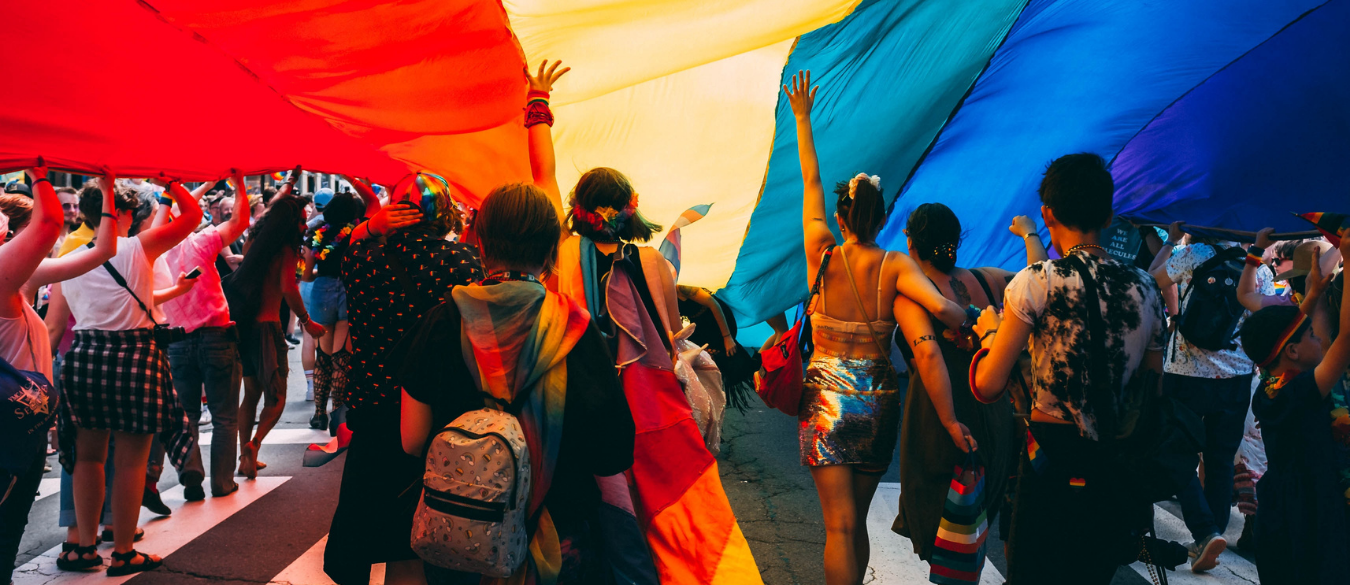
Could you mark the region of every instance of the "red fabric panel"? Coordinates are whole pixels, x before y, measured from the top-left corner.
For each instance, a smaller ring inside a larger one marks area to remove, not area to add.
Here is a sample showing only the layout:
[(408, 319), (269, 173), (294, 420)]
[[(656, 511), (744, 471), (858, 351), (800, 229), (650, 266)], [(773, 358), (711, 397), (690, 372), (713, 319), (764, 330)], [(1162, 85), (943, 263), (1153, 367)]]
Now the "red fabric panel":
[[(187, 180), (215, 179), (236, 168), (251, 175), (300, 165), (312, 171), (349, 173), (392, 185), (413, 167), (455, 176), (456, 150), (422, 153), (415, 145), (427, 137), (490, 131), (483, 139), (461, 142), (500, 152), (513, 148), (511, 133), (491, 131), (518, 118), (525, 98), (524, 60), (498, 0), (425, 0), (386, 4), (370, 0), (302, 0), (276, 4), (259, 0), (111, 0), (104, 2), (48, 1), (12, 3), (6, 14), (11, 24), (0, 61), (13, 83), (0, 97), (0, 170), (31, 165), (40, 154), (55, 168), (93, 173), (105, 165), (125, 176), (167, 175)], [(506, 166), (460, 172), (476, 190), (518, 177)]]
[(631, 472), (639, 501), (640, 518), (644, 524), (681, 498), (694, 483), (714, 462), (691, 415), (690, 407), (673, 373), (635, 364), (624, 368), (622, 379), (636, 428), (634, 463)]

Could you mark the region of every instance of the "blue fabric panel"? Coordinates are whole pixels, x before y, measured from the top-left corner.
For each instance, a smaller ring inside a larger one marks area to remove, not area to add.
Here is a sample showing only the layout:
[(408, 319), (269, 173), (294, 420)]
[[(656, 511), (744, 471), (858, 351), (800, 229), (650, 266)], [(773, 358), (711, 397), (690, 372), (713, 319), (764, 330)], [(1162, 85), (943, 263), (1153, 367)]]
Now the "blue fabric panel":
[[(966, 93), (1024, 6), (1025, 0), (907, 0), (889, 1), (865, 0), (844, 20), (801, 36), (782, 74), (785, 83), (799, 70), (810, 69), (819, 88), (813, 121), (829, 213), (834, 210), (833, 184), (863, 172), (882, 176), (882, 186), (894, 195), (962, 96)], [(797, 151), (795, 119), (784, 95), (780, 95), (773, 149), (763, 192), (753, 215), (731, 279), (719, 295), (731, 305), (739, 323), (757, 323), (804, 300), (808, 292), (801, 225), (802, 182)]]
[(922, 202), (944, 202), (963, 220), (967, 233), (957, 262), (962, 266), (997, 266), (1015, 270), (1025, 265), (1023, 243), (1005, 230), (1014, 215), (1040, 216), (1037, 188), (1046, 165), (1057, 156), (1078, 152), (1095, 152), (1110, 161), (1132, 137), (1169, 104), (1315, 6), (1323, 0), (1171, 0), (1163, 3), (1132, 0), (1032, 0), (1025, 11), (900, 195), (879, 242), (892, 249), (904, 249), (903, 224), (909, 213)]
[(1350, 211), (1350, 62), (1350, 0), (1329, 0), (1222, 70), (1170, 106), (1125, 146), (1113, 163), (1118, 213), (1138, 219), (1166, 223), (1182, 219), (1196, 225), (1253, 231), (1270, 225), (1281, 231), (1306, 231), (1313, 227), (1288, 212)]

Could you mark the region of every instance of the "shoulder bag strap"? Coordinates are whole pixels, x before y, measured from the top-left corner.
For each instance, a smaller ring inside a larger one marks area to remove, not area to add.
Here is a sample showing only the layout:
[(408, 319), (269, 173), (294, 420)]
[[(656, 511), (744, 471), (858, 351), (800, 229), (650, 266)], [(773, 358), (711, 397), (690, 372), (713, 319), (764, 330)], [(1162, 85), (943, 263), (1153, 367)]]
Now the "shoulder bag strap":
[(126, 281), (109, 260), (102, 265), (118, 285), (128, 292), (137, 303), (149, 319), (156, 325), (158, 325), (157, 321), (153, 316), (146, 305), (128, 285)]
[(813, 302), (816, 296), (822, 294), (823, 285), (826, 271), (834, 250), (836, 246), (829, 246), (822, 254), (820, 266), (816, 277), (805, 305), (801, 319), (814, 313), (814, 306)]
[(847, 274), (851, 289), (859, 310), (867, 321), (865, 324), (870, 338), (874, 341), (881, 355), (881, 359), (885, 360), (889, 363), (889, 352), (877, 338), (874, 331), (871, 326), (872, 320), (868, 314), (863, 303), (854, 279), (844, 248), (842, 246), (839, 248), (843, 260), (845, 264)]
[(1111, 388), (1105, 386), (1101, 383), (1108, 379), (1105, 334), (1106, 324), (1101, 314), (1100, 299), (1096, 281), (1085, 261), (1076, 256), (1071, 256), (1068, 260), (1079, 274), (1084, 286), (1084, 300), (1087, 306), (1088, 319), (1086, 333), (1091, 351), (1089, 383), (1084, 385), (1084, 395), (1092, 405), (1098, 425), (1099, 440), (1103, 443), (1113, 441), (1115, 437), (1115, 399)]

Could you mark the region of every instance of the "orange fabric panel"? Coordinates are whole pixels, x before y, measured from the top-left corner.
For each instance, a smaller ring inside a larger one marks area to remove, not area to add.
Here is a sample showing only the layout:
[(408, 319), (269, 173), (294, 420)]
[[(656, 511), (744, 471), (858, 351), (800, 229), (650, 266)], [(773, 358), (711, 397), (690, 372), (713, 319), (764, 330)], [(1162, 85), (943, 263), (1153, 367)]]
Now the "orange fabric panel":
[(719, 583), (753, 584), (762, 583), (747, 542), (741, 533), (722, 487), (716, 464), (711, 464), (677, 502), (661, 511), (646, 527), (647, 539), (662, 583), (698, 584)]

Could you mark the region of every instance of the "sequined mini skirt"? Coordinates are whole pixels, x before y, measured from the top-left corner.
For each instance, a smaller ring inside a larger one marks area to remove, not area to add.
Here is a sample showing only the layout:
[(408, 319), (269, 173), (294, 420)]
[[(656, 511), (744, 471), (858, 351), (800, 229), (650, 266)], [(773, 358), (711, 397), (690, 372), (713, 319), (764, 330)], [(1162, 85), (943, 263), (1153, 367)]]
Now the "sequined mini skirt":
[(882, 474), (891, 462), (898, 437), (900, 410), (900, 389), (891, 382), (895, 377), (874, 375), (879, 368), (876, 360), (843, 358), (818, 354), (806, 367), (802, 408), (799, 415), (799, 438), (802, 464), (806, 466), (857, 465), (863, 473)]

